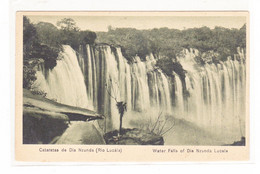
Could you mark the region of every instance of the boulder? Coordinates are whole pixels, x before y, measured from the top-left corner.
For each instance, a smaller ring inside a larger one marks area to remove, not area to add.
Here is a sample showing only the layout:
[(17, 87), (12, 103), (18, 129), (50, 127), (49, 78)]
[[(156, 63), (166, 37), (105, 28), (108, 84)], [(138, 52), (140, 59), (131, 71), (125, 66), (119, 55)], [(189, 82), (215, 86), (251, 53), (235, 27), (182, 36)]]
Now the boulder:
[(235, 141), (234, 143), (230, 144), (226, 144), (223, 146), (245, 146), (246, 144), (246, 138), (245, 137), (241, 137), (241, 140), (239, 141)]
[(154, 133), (147, 131), (135, 128), (131, 129), (122, 129), (122, 135), (118, 136), (118, 130), (116, 130), (109, 132), (104, 135), (104, 138), (107, 144), (130, 145), (164, 145), (164, 140), (162, 136), (154, 134)]

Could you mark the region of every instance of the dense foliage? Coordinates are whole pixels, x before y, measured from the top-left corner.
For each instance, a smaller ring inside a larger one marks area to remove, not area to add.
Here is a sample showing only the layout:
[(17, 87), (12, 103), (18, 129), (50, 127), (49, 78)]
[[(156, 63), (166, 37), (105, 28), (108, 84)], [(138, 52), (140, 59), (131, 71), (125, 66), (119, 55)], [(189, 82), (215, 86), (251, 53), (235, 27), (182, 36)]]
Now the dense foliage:
[(45, 60), (46, 66), (50, 67), (48, 68), (53, 68), (56, 64), (56, 59), (61, 48), (60, 44), (55, 40), (55, 34), (57, 33), (53, 32), (56, 28), (52, 24), (48, 25), (44, 25), (42, 22), (37, 25), (32, 24), (27, 17), (24, 17), (23, 34), (24, 32), (23, 41), (23, 55), (24, 61), (28, 61), (41, 58)]
[(147, 55), (152, 52), (149, 40), (143, 33), (141, 30), (139, 30), (131, 28), (119, 28), (114, 30), (110, 28), (108, 32), (101, 32), (97, 33), (97, 42), (100, 43), (106, 43), (110, 45), (119, 46), (121, 46), (123, 55), (129, 60), (137, 55), (143, 58)]
[(182, 30), (163, 28), (148, 30), (139, 30), (131, 28), (120, 28), (112, 29), (110, 26), (108, 32), (97, 32), (97, 42), (102, 43), (107, 43), (113, 45), (119, 45), (123, 48), (125, 57), (130, 58), (137, 55), (143, 59), (150, 53), (153, 53), (155, 57), (159, 57), (161, 58), (165, 57), (173, 59), (176, 59), (176, 56), (185, 48), (193, 48), (198, 49), (201, 53), (209, 51), (213, 51), (218, 53), (219, 55), (218, 59), (225, 60), (227, 56), (230, 56), (237, 53), (237, 47), (246, 48), (246, 24), (240, 29), (229, 29), (221, 27), (216, 27), (212, 29), (205, 27)]
[(36, 79), (35, 74), (36, 72), (35, 67), (39, 61), (39, 59), (43, 59), (44, 61), (45, 68), (50, 69), (54, 68), (56, 66), (59, 53), (62, 49), (62, 45), (69, 45), (76, 50), (78, 50), (80, 44), (94, 44), (96, 37), (95, 32), (89, 31), (80, 31), (76, 25), (75, 21), (69, 18), (65, 18), (57, 22), (58, 29), (55, 25), (50, 23), (42, 22), (35, 24), (31, 23), (29, 19), (24, 15), (23, 22), (23, 60), (24, 64), (23, 69), (23, 87), (27, 89), (31, 89), (33, 83)]

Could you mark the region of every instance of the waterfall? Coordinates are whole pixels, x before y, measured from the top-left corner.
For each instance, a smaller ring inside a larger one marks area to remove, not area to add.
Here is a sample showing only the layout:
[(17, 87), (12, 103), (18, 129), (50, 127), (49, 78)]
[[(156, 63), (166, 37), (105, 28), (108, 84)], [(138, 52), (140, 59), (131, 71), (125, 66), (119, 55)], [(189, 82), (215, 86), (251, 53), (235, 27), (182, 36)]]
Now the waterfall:
[(144, 112), (148, 109), (149, 109), (150, 104), (150, 100), (148, 83), (147, 70), (145, 62), (142, 62), (139, 57), (135, 57), (135, 63), (132, 64), (131, 69), (132, 80), (132, 84), (133, 94), (132, 92), (133, 99), (132, 106), (133, 104), (133, 109), (137, 111)]
[(177, 74), (173, 74), (175, 75), (175, 103), (174, 112), (177, 114), (174, 114), (178, 117), (183, 117), (184, 111), (184, 105), (183, 90), (182, 83), (178, 75)]
[(190, 93), (184, 104), (180, 92), (180, 82), (176, 81), (176, 104), (177, 110), (183, 107), (185, 108), (182, 117), (209, 131), (221, 136), (228, 142), (232, 142), (232, 140), (239, 140), (241, 136), (245, 136), (245, 99), (246, 91), (245, 87), (246, 81), (246, 74), (244, 60), (243, 61), (244, 56), (239, 56), (235, 55), (233, 60), (229, 57), (227, 61), (216, 64), (206, 64), (199, 69), (193, 58), (197, 55), (192, 53), (195, 51), (186, 51), (185, 58), (184, 56), (180, 61), (182, 65), (187, 71), (185, 80), (187, 91)]
[(65, 104), (84, 108), (93, 109), (93, 105), (86, 92), (86, 86), (84, 82), (84, 77), (79, 65), (75, 51), (69, 46), (66, 45), (62, 47), (64, 51), (60, 53), (57, 61), (57, 65), (52, 69), (45, 69), (43, 65), (39, 65), (38, 70), (36, 74), (37, 79), (34, 84), (33, 88), (44, 91), (47, 95), (46, 97), (50, 99), (56, 100), (58, 102)]
[(88, 45), (80, 47), (77, 54), (70, 46), (64, 46), (64, 50), (59, 56), (56, 67), (51, 70), (46, 70), (43, 66), (39, 66), (37, 73), (37, 79), (34, 86), (46, 92), (48, 98), (57, 100), (58, 102), (70, 105), (92, 109), (99, 113), (104, 114), (107, 118), (106, 122), (108, 130), (118, 129), (119, 123), (119, 114), (117, 109), (116, 102), (122, 101), (127, 103), (127, 112), (125, 117), (130, 120), (136, 117), (147, 115), (151, 116), (155, 119), (160, 111), (171, 116), (191, 122), (203, 129), (217, 135), (221, 135), (227, 142), (232, 142), (239, 139), (245, 135), (245, 119), (246, 81), (245, 56), (243, 50), (238, 50), (238, 54), (226, 61), (213, 64), (198, 65), (194, 58), (199, 55), (198, 50), (184, 50), (183, 56), (178, 58), (178, 60), (186, 72), (184, 81), (173, 71), (173, 77), (166, 76), (163, 71), (156, 66), (156, 60), (152, 54), (147, 56), (145, 60), (141, 60), (137, 55), (130, 64), (122, 54), (121, 48), (106, 45), (92, 46)]

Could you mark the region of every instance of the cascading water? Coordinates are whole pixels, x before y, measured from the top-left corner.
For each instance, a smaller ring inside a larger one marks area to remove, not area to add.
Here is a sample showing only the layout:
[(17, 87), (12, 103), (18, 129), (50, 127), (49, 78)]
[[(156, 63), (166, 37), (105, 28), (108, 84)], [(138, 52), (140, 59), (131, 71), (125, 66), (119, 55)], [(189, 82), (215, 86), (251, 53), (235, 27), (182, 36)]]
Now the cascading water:
[(45, 96), (50, 99), (54, 99), (58, 102), (65, 104), (84, 108), (93, 109), (92, 101), (89, 98), (86, 92), (86, 86), (84, 82), (84, 77), (78, 63), (76, 54), (74, 50), (69, 46), (66, 45), (62, 47), (64, 51), (60, 53), (57, 61), (57, 65), (52, 69), (45, 69), (43, 65), (38, 66), (38, 70), (36, 74), (37, 79), (34, 84), (33, 87), (39, 90), (41, 90), (48, 94)]
[[(88, 45), (81, 46), (77, 55), (69, 46), (64, 46), (64, 52), (60, 54), (60, 60), (57, 61), (57, 66), (52, 70), (46, 70), (43, 68), (39, 68), (35, 85), (47, 93), (47, 98), (53, 98), (62, 103), (92, 109), (108, 117), (107, 124), (107, 131), (113, 129), (118, 129), (119, 125), (119, 114), (117, 109), (116, 102), (122, 101), (127, 103), (127, 112), (125, 116), (129, 120), (146, 115), (157, 117), (159, 112), (162, 111), (166, 114), (189, 121), (206, 130), (213, 133), (224, 137), (225, 141), (230, 143), (241, 138), (245, 134), (245, 108), (246, 74), (243, 51), (239, 51), (237, 55), (234, 56), (234, 60), (228, 59), (227, 61), (216, 64), (206, 64), (203, 66), (197, 64), (194, 58), (198, 55), (198, 51), (194, 50), (189, 51), (185, 50), (184, 57), (178, 59), (181, 64), (186, 71), (185, 81), (183, 82), (179, 76), (173, 72), (174, 79), (167, 76), (160, 69), (155, 66), (156, 62), (155, 58), (151, 55), (147, 56), (145, 61), (141, 61), (139, 57), (135, 57), (132, 63), (128, 63), (127, 59), (122, 54), (120, 48), (115, 48), (105, 45), (95, 47)], [(185, 88), (182, 83), (186, 84)]]
[[(190, 96), (188, 97), (183, 105), (184, 109), (184, 113), (181, 117), (198, 125), (218, 135), (221, 135), (224, 140), (228, 142), (232, 142), (232, 140), (238, 140), (245, 135), (245, 97), (246, 91), (245, 87), (246, 81), (246, 74), (244, 60), (244, 56), (235, 56), (235, 60), (228, 59), (227, 61), (216, 64), (205, 64), (204, 66), (198, 67), (194, 60), (197, 55), (193, 50), (189, 51), (186, 50), (186, 57), (179, 59), (183, 67), (187, 71), (185, 80), (187, 89)], [(177, 103), (181, 101), (179, 99), (183, 100), (181, 92), (179, 92), (176, 97)], [(177, 89), (176, 91), (181, 91), (181, 89)], [(177, 109), (181, 107), (178, 104)], [(178, 85), (181, 82), (177, 82)]]
[[(161, 70), (154, 70), (155, 60), (152, 55), (147, 57), (147, 61), (141, 61), (139, 57), (134, 57), (134, 63), (130, 64), (127, 61), (123, 56), (120, 47), (112, 50), (110, 46), (103, 46), (96, 47), (95, 61), (92, 56), (85, 56), (85, 60), (83, 62), (84, 55), (79, 55), (79, 61), (83, 64), (81, 67), (86, 78), (86, 84), (93, 84), (93, 74), (96, 74), (96, 79), (97, 85), (94, 89), (99, 95), (95, 96), (89, 95), (93, 101), (99, 101), (95, 110), (112, 118), (111, 119), (107, 126), (113, 128), (118, 128), (119, 122), (119, 114), (117, 109), (116, 102), (122, 101), (127, 103), (128, 113), (135, 112), (144, 112), (152, 109), (163, 110), (169, 113), (172, 111), (169, 83), (167, 77), (163, 74)], [(80, 54), (91, 55), (87, 52), (95, 52), (93, 47), (88, 46), (85, 50), (81, 48)], [(96, 63), (96, 67), (90, 66), (86, 71), (86, 62), (93, 62), (93, 59)]]

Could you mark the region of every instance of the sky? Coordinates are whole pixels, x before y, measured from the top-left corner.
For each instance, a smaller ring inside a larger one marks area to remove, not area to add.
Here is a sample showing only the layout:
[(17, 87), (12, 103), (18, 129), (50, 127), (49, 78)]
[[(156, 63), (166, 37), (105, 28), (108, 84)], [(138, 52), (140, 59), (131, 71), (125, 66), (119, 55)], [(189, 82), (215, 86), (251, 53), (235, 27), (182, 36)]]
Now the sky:
[(148, 29), (158, 28), (165, 27), (177, 29), (185, 29), (197, 27), (201, 27), (206, 26), (212, 29), (216, 26), (221, 26), (227, 28), (235, 28), (240, 29), (246, 22), (246, 16), (63, 16), (57, 16), (43, 15), (39, 16), (33, 15), (27, 15), (31, 21), (31, 22), (35, 23), (42, 22), (48, 22), (56, 25), (57, 21), (58, 21), (64, 18), (71, 18), (75, 21), (77, 26), (82, 30), (101, 31), (108, 31), (108, 26), (112, 26), (114, 28), (125, 28)]

